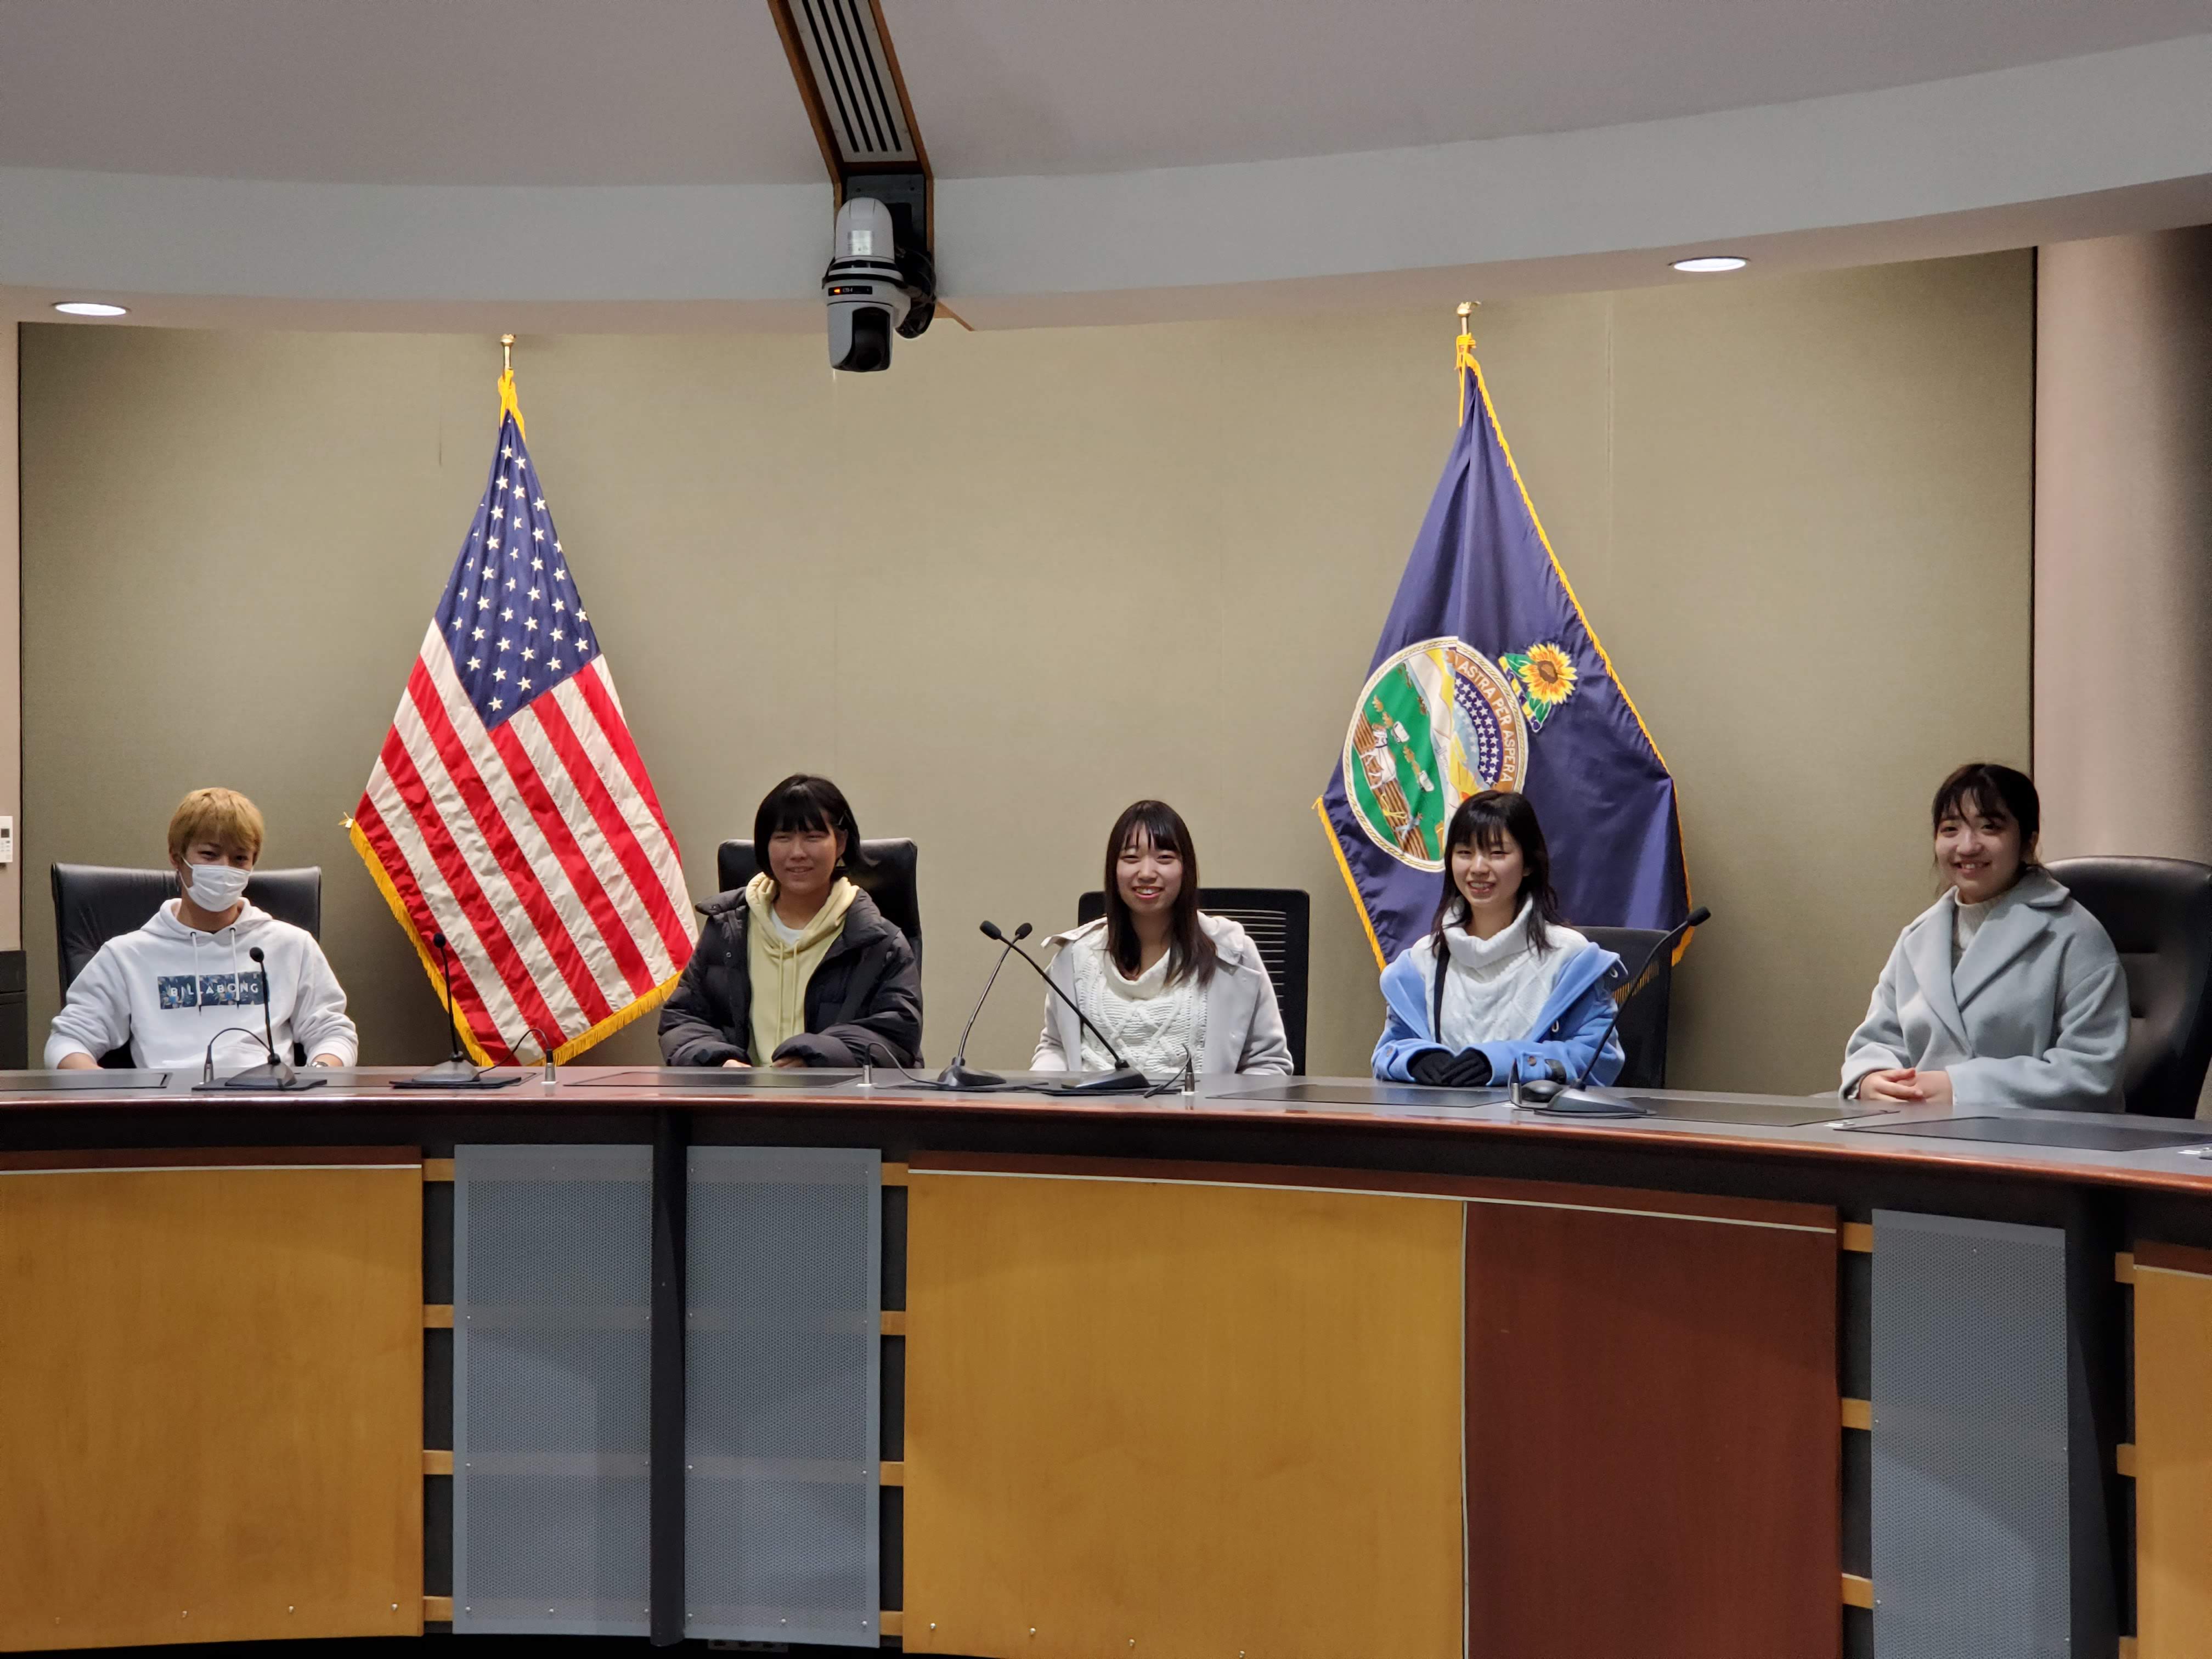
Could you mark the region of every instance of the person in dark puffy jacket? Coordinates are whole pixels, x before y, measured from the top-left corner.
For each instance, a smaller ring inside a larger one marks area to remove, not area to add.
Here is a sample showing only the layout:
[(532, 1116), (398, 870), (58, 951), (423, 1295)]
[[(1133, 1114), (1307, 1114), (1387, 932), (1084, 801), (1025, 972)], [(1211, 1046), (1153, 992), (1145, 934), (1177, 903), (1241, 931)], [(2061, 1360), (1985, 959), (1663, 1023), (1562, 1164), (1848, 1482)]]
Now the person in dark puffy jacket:
[(742, 890), (723, 893), (698, 908), (706, 920), (695, 952), (659, 1018), (658, 1034), (664, 1060), (670, 1066), (856, 1067), (863, 1064), (910, 1066), (920, 1059), (921, 1008), (918, 963), (910, 943), (846, 874), (861, 858), (861, 840), (853, 811), (842, 793), (827, 779), (800, 774), (782, 781), (764, 797), (756, 815), (755, 845), (766, 867)]

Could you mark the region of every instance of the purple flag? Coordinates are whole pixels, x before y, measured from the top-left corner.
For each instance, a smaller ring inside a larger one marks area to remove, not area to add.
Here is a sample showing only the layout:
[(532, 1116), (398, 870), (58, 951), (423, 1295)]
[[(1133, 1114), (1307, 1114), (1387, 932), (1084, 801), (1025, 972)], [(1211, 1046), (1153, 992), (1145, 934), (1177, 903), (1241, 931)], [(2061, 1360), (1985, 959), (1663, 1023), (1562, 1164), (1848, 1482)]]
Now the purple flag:
[(1519, 789), (1536, 806), (1553, 857), (1554, 885), (1571, 924), (1668, 929), (1687, 915), (1690, 896), (1672, 778), (1565, 579), (1514, 466), (1468, 339), (1462, 336), (1464, 418), (1380, 638), (1335, 768), (1317, 805), (1382, 965), (1426, 933), (1440, 893), (1443, 830), (1461, 800), (1486, 788)]

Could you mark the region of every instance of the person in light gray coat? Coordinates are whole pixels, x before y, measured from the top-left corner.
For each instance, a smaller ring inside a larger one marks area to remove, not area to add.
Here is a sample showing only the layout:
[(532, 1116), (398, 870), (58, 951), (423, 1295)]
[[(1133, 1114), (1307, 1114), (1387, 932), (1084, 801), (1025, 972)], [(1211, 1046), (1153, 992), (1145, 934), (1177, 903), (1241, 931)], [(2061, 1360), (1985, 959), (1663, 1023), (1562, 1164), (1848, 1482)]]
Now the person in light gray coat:
[(1877, 982), (1866, 1019), (1849, 1040), (1842, 1068), (1843, 1094), (1865, 1102), (2118, 1111), (2130, 1015), (2126, 983), (2117, 952), (2101, 927), (2057, 881), (2034, 863), (2040, 804), (2031, 780), (2013, 769), (1978, 762), (1960, 769), (1939, 789), (1933, 805), (1937, 864), (1950, 884), (1942, 896), (1903, 930)]

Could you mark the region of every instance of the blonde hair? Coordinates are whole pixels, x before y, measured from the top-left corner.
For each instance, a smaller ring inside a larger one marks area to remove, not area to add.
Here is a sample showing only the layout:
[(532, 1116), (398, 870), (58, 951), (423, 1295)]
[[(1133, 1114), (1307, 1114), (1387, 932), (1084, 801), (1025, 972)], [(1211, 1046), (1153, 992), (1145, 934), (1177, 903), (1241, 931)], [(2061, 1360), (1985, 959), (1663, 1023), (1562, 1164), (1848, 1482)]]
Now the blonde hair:
[(167, 848), (173, 860), (183, 860), (188, 847), (204, 842), (215, 843), (228, 852), (242, 851), (257, 862), (265, 837), (263, 815), (249, 799), (228, 788), (209, 787), (193, 790), (181, 800), (172, 817), (167, 831)]

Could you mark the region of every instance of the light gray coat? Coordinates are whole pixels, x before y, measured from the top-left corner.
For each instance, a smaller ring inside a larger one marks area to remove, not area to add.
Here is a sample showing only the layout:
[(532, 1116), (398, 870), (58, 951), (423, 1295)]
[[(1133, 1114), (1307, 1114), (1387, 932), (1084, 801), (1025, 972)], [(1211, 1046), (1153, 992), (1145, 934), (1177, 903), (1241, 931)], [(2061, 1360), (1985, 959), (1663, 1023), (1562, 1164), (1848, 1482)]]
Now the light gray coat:
[[(1290, 1073), (1293, 1066), (1275, 992), (1257, 948), (1245, 930), (1231, 919), (1200, 912), (1200, 923), (1218, 950), (1218, 968), (1207, 988), (1205, 1053), (1198, 1059), (1200, 1074)], [(1080, 1024), (1064, 1000), (1048, 991), (1044, 1022), (1030, 1066), (1036, 1072), (1080, 1070)], [(1048, 971), (1064, 992), (1074, 993), (1073, 969), (1064, 948), (1069, 942), (1105, 928), (1103, 918), (1048, 940), (1061, 949)]]
[(2053, 877), (2032, 869), (1997, 900), (1954, 968), (1956, 898), (1948, 892), (1903, 930), (1878, 981), (1866, 1019), (1848, 1042), (1841, 1077), (1846, 1091), (1869, 1071), (1904, 1067), (1948, 1072), (1956, 1106), (2118, 1110), (2130, 1015), (2127, 988), (2118, 955), (2101, 927)]

